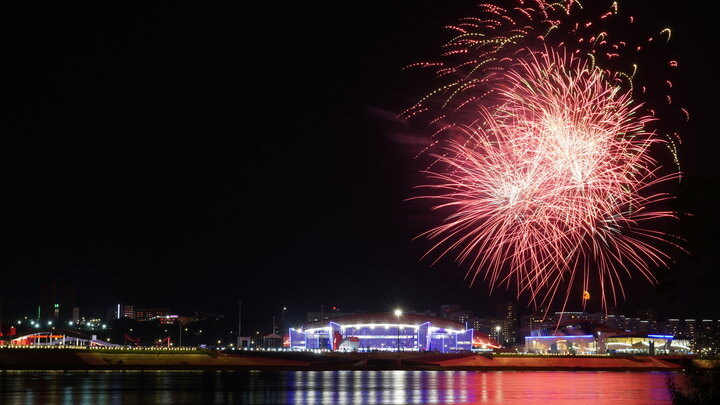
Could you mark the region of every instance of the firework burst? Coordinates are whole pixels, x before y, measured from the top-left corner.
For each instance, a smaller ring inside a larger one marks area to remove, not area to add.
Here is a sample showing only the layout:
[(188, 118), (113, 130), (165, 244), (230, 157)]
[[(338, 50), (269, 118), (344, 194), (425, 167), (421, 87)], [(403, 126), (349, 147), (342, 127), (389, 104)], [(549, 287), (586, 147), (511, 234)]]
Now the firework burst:
[[(573, 287), (580, 282), (584, 291), (599, 287), (602, 307), (607, 308), (609, 297), (625, 296), (622, 280), (637, 273), (654, 283), (653, 269), (667, 265), (671, 257), (662, 249), (674, 245), (672, 237), (651, 228), (657, 218), (675, 218), (675, 212), (653, 208), (671, 196), (653, 191), (660, 184), (679, 177), (679, 171), (661, 175), (661, 167), (651, 154), (655, 144), (675, 145), (649, 128), (658, 120), (653, 110), (634, 99), (633, 70), (629, 73), (600, 66), (599, 58), (608, 66), (618, 63), (628, 43), (609, 41), (607, 32), (590, 33), (591, 23), (568, 22), (573, 2), (551, 5), (538, 1), (535, 6), (506, 9), (486, 4), (480, 6), (487, 18), (462, 19), (460, 25), (448, 27), (459, 34), (446, 45), (445, 57), (453, 61), (416, 65), (435, 68), (437, 76), (453, 80), (424, 97), (402, 115), (407, 118), (421, 114), (436, 113), (430, 124), (438, 126), (431, 147), (424, 152), (435, 158), (426, 172), (433, 181), (425, 198), (436, 201), (435, 209), (449, 213), (442, 224), (422, 234), (435, 242), (429, 253), (439, 258), (453, 253), (467, 267), (471, 280), (484, 279), (492, 289), (501, 285), (514, 286), (518, 296), (527, 293), (534, 306), (545, 306), (561, 298), (564, 308)], [(548, 35), (567, 26), (563, 38), (572, 38), (573, 47), (566, 41), (548, 41)], [(617, 14), (616, 4), (600, 20)]]

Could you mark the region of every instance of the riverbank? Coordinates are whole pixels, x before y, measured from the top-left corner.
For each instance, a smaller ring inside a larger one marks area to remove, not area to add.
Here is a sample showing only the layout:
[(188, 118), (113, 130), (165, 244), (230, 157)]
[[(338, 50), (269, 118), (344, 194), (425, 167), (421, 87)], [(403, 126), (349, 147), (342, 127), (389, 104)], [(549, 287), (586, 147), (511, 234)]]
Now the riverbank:
[(691, 367), (710, 367), (712, 363), (687, 356), (576, 356), (484, 355), (467, 353), (447, 354), (407, 352), (395, 353), (382, 352), (370, 353), (353, 353), (331, 352), (320, 353), (302, 352), (270, 352), (254, 351), (229, 353), (204, 350), (187, 350), (181, 351), (159, 350), (49, 349), (14, 349), (0, 349), (0, 370), (21, 369), (98, 369), (121, 370), (164, 369), (224, 369), (247, 370), (386, 370), (390, 369), (409, 370), (523, 370), (541, 371), (546, 370), (623, 371), (676, 371)]

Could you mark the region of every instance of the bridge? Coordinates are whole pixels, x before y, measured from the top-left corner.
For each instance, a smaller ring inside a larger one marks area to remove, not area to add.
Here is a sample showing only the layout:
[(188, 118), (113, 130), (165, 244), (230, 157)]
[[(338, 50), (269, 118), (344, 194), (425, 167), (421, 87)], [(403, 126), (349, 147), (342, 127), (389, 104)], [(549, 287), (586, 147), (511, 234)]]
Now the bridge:
[(43, 332), (36, 332), (29, 334), (15, 337), (5, 340), (6, 344), (12, 346), (24, 346), (45, 347), (62, 346), (85, 347), (120, 347), (120, 345), (100, 340), (94, 335), (90, 338), (83, 337), (77, 333), (69, 332), (45, 331)]

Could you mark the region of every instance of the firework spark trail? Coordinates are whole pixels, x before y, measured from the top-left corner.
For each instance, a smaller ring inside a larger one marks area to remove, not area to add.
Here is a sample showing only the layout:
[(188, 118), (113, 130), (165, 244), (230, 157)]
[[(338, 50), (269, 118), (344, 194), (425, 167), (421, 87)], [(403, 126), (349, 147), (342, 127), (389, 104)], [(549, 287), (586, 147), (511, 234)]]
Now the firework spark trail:
[[(655, 267), (668, 265), (670, 258), (658, 245), (675, 245), (673, 237), (651, 229), (653, 220), (676, 217), (676, 213), (652, 208), (671, 196), (651, 191), (655, 186), (679, 177), (679, 172), (662, 175), (650, 149), (656, 144), (669, 144), (674, 152), (675, 142), (661, 138), (648, 128), (656, 119), (653, 111), (633, 99), (635, 66), (631, 74), (602, 68), (598, 65), (619, 58), (624, 41), (610, 42), (608, 32), (589, 33), (592, 22), (574, 23), (563, 20), (577, 2), (549, 4), (539, 0), (531, 7), (520, 7), (510, 10), (486, 3), (480, 6), (488, 18), (464, 18), (459, 25), (447, 27), (458, 34), (446, 46), (445, 57), (461, 58), (454, 63), (427, 63), (414, 66), (436, 68), (437, 77), (453, 77), (452, 82), (430, 93), (401, 115), (408, 117), (431, 111), (439, 115), (430, 122), (441, 127), (432, 136), (446, 136), (433, 142), (443, 147), (431, 155), (436, 159), (426, 172), (432, 181), (429, 195), (419, 197), (436, 201), (435, 209), (450, 213), (444, 223), (420, 235), (436, 242), (426, 255), (434, 254), (436, 260), (453, 253), (459, 262), (469, 266), (468, 275), (474, 283), (479, 276), (493, 289), (501, 285), (514, 286), (518, 296), (527, 293), (533, 306), (547, 306), (560, 298), (566, 304), (575, 280), (580, 280), (585, 291), (593, 281), (599, 285), (602, 308), (608, 308), (608, 294), (615, 303), (619, 295), (625, 298), (623, 279), (637, 272), (653, 284)], [(551, 31), (566, 27), (575, 43), (572, 47), (563, 42), (554, 45), (547, 38)], [(600, 18), (617, 14), (617, 5)], [(661, 31), (669, 38), (669, 29)]]

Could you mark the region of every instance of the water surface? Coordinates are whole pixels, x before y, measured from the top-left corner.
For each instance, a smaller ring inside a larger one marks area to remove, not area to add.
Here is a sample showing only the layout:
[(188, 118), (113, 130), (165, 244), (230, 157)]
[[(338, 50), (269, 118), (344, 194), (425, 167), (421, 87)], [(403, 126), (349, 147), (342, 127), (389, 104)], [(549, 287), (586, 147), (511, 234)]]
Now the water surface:
[(0, 404), (27, 405), (61, 405), (218, 404), (427, 404), (448, 403), (471, 404), (530, 404), (535, 403), (558, 404), (671, 404), (666, 381), (679, 377), (672, 372), (570, 372), (560, 371), (540, 372), (412, 371), (398, 370), (394, 371), (67, 371), (0, 371)]

